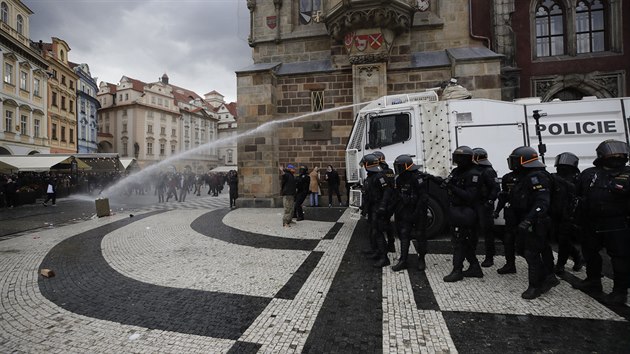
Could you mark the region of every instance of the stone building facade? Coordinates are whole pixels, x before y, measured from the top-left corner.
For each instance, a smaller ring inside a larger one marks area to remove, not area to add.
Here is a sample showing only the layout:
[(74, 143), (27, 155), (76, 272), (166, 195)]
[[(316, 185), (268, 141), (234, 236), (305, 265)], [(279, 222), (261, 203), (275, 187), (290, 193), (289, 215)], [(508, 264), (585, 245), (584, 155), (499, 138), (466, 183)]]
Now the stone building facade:
[[(437, 87), (454, 76), (476, 97), (501, 99), (501, 56), (487, 48), (489, 40), (473, 33), (471, 20), (472, 14), (469, 0), (365, 0), (355, 1), (333, 0), (247, 0), (251, 21), (249, 42), (253, 50), (254, 64), (237, 72), (239, 132), (246, 132), (268, 123), (272, 126), (239, 139), (238, 147), (241, 194), (239, 201), (242, 205), (273, 206), (279, 202), (279, 167), (290, 163), (324, 167), (329, 164), (343, 173), (345, 166), (345, 148), (355, 115), (361, 104), (384, 95), (411, 93)], [(304, 119), (280, 121), (306, 114)]]
[(23, 155), (50, 152), (47, 115), (47, 94), (48, 76), (47, 71), (48, 65), (37, 50), (31, 47), (29, 38), (30, 28), (30, 16), (34, 13), (19, 0), (1, 0), (0, 5), (0, 69), (2, 73), (2, 82), (0, 88), (0, 155)]

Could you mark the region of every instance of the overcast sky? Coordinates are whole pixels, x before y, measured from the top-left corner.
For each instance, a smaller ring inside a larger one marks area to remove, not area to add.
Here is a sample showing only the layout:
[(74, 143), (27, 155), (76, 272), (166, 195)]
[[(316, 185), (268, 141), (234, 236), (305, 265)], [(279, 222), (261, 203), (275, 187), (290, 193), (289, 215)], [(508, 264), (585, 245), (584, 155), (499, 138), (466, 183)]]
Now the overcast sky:
[(165, 73), (169, 76), (170, 83), (193, 91), (202, 96), (206, 93), (215, 90), (224, 95), (227, 102), (236, 101), (236, 71), (252, 64), (251, 49), (246, 42), (249, 32), (249, 13), (246, 7), (246, 0), (22, 0), (34, 13), (30, 18), (30, 36), (33, 41), (51, 42), (51, 37), (61, 38), (70, 45), (69, 60), (76, 63), (88, 63), (92, 76), (98, 77), (98, 82), (118, 83), (123, 75), (146, 82), (154, 82)]

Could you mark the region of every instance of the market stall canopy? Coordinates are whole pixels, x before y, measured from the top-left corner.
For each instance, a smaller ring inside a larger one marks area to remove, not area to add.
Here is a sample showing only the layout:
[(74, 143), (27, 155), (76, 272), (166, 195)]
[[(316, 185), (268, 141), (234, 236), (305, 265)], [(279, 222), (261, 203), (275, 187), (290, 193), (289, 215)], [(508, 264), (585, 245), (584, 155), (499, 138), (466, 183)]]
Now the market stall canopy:
[(81, 153), (73, 155), (83, 161), (90, 166), (92, 172), (120, 172), (126, 170), (122, 163), (117, 153), (96, 153), (92, 154), (86, 153)]
[(3, 161), (0, 161), (0, 173), (11, 173), (18, 170), (18, 168)]
[(238, 167), (236, 166), (219, 166), (209, 171), (212, 172), (224, 172), (226, 173), (232, 170), (238, 171)]
[(137, 160), (134, 158), (120, 158), (120, 161), (124, 168), (127, 169), (137, 167)]
[[(65, 164), (69, 166), (74, 155), (49, 154), (51, 155), (36, 154), (38, 155), (8, 155), (0, 156), (0, 162), (6, 165), (14, 166), (10, 170), (10, 172), (41, 172), (48, 171), (52, 169), (63, 169)], [(79, 158), (76, 158), (78, 170), (89, 170), (92, 168)]]

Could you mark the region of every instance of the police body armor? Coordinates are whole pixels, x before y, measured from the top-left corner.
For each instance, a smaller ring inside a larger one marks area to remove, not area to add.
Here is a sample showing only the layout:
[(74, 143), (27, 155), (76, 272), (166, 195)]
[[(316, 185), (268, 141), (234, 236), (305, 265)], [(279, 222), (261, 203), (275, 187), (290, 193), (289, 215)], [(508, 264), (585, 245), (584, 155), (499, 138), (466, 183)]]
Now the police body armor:
[(582, 204), (583, 206), (584, 218), (600, 220), (595, 227), (598, 231), (603, 231), (629, 228), (628, 221), (630, 217), (630, 167), (626, 166), (616, 171), (614, 170), (607, 170), (601, 167), (595, 167), (585, 170), (580, 177), (580, 189), (583, 200)]
[(449, 184), (452, 188), (448, 188), (448, 192), (450, 205), (449, 212), (449, 221), (452, 226), (459, 227), (465, 227), (470, 228), (475, 226), (477, 222), (477, 214), (474, 207), (480, 200), (478, 187), (480, 180), (481, 171), (477, 167), (472, 167), (464, 171), (459, 170), (459, 167), (453, 170)]
[[(543, 226), (540, 224), (548, 224), (549, 220), (548, 212), (549, 213), (551, 194), (551, 176), (546, 170), (534, 170), (522, 177), (518, 184), (515, 185), (511, 193), (510, 206), (513, 210), (518, 221), (529, 220), (539, 225), (537, 226)], [(543, 192), (547, 193), (540, 195)]]
[(514, 172), (509, 172), (502, 177), (501, 184), (501, 191), (498, 196), (498, 200), (496, 209), (497, 213), (503, 209), (503, 214), (506, 226), (507, 227), (515, 227), (518, 223), (514, 210), (510, 203), (510, 202), (514, 188), (519, 182), (519, 176)]
[(428, 178), (426, 174), (419, 171), (415, 171), (401, 175), (396, 178), (396, 194), (398, 197), (398, 201), (396, 209), (396, 219), (415, 223), (417, 222), (422, 225), (426, 224), (426, 214), (428, 186)]

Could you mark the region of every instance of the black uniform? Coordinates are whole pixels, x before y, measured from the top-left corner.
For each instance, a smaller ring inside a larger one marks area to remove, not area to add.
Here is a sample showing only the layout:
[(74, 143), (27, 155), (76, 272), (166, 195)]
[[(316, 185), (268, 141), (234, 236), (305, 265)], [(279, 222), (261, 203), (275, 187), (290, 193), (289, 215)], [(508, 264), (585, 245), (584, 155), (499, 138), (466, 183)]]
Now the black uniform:
[(427, 250), (426, 228), (427, 224), (428, 190), (428, 175), (417, 170), (415, 171), (406, 171), (402, 173), (396, 178), (394, 191), (396, 196), (395, 221), (396, 228), (401, 244), (401, 255), (398, 264), (393, 267), (394, 272), (400, 270), (407, 268), (407, 261), (411, 238), (415, 237), (417, 242), (417, 250), (419, 257), (419, 266), (420, 270), (424, 270), (424, 260)]
[[(385, 231), (387, 238), (387, 248), (388, 252), (395, 252), (395, 246), (394, 227), (390, 220), (391, 215), (388, 216), (387, 221), (385, 227)], [(383, 171), (382, 172), (390, 186), (393, 188), (395, 181), (395, 174), (393, 170), (389, 166), (386, 162), (380, 162), (380, 165)]]
[(548, 237), (551, 220), (548, 214), (550, 209), (552, 176), (542, 168), (530, 168), (521, 170), (518, 183), (514, 187), (511, 194), (510, 204), (518, 223), (518, 235), (517, 242), (524, 251), (524, 256), (528, 265), (528, 295), (523, 295), (524, 298), (534, 298), (547, 291), (553, 286), (557, 285), (558, 280), (553, 273), (553, 256), (551, 248), (548, 242)]
[(389, 210), (392, 187), (388, 181), (387, 177), (381, 172), (368, 172), (368, 176), (365, 183), (365, 189), (364, 211), (367, 213), (370, 224), (370, 242), (373, 248), (376, 252), (375, 258), (378, 260), (375, 266), (382, 267), (390, 264), (387, 255), (387, 247), (384, 235), (389, 224), (390, 210)]
[(308, 170), (304, 168), (300, 168), (300, 174), (296, 178), (296, 192), (294, 212), (294, 216), (298, 222), (299, 221), (304, 220), (304, 213), (302, 205), (306, 198), (309, 193), (310, 179), (308, 172)]
[(494, 220), (493, 216), (494, 204), (498, 197), (500, 190), (500, 186), (498, 180), (497, 173), (491, 165), (478, 165), (481, 171), (479, 188), (480, 190), (479, 203), (475, 204), (478, 217), (477, 234), (477, 238), (484, 236), (485, 252), (485, 259), (481, 266), (488, 267), (493, 266), (493, 258), (496, 252), (495, 247), (495, 240), (493, 230)]
[[(449, 219), (452, 230), (453, 254), (453, 271), (449, 275), (445, 277), (444, 281), (454, 281), (461, 280), (462, 276), (482, 277), (483, 275), (475, 253), (478, 239), (474, 229), (477, 223), (477, 215), (475, 209), (480, 200), (480, 191), (479, 187), (481, 180), (481, 170), (477, 167), (472, 165), (466, 168), (457, 167), (453, 170), (450, 176), (450, 180), (446, 186), (449, 198)], [(470, 268), (462, 273), (464, 258), (469, 262)]]
[(578, 194), (580, 198), (583, 212), (583, 222), (584, 233), (582, 249), (586, 264), (587, 279), (585, 285), (601, 290), (601, 283), (602, 259), (599, 252), (604, 246), (611, 259), (614, 277), (613, 295), (624, 302), (630, 282), (630, 167), (608, 168), (601, 166), (587, 169), (580, 175), (578, 187)]
[(513, 172), (509, 172), (502, 177), (501, 182), (501, 190), (498, 196), (498, 202), (494, 213), (494, 217), (497, 218), (502, 209), (505, 222), (505, 226), (503, 240), (506, 263), (502, 268), (497, 269), (498, 274), (507, 274), (516, 272), (515, 263), (515, 240), (517, 232), (517, 228), (518, 222), (513, 209), (509, 201), (512, 199), (512, 192), (519, 180), (517, 173)]
[(574, 212), (575, 210), (576, 188), (579, 177), (579, 170), (576, 170), (570, 173), (557, 173), (553, 174), (553, 199), (551, 203), (550, 215), (552, 219), (552, 233), (558, 244), (558, 257), (555, 269), (556, 274), (561, 274), (570, 255), (574, 262), (574, 270), (579, 272), (582, 262), (582, 258), (579, 251), (572, 242), (573, 235), (579, 234), (579, 229), (576, 224)]
[[(238, 175), (236, 171), (230, 171), (227, 177), (227, 181), (229, 188), (230, 208), (236, 207), (236, 200), (238, 197)], [(196, 187), (200, 189), (200, 186), (195, 183)]]

